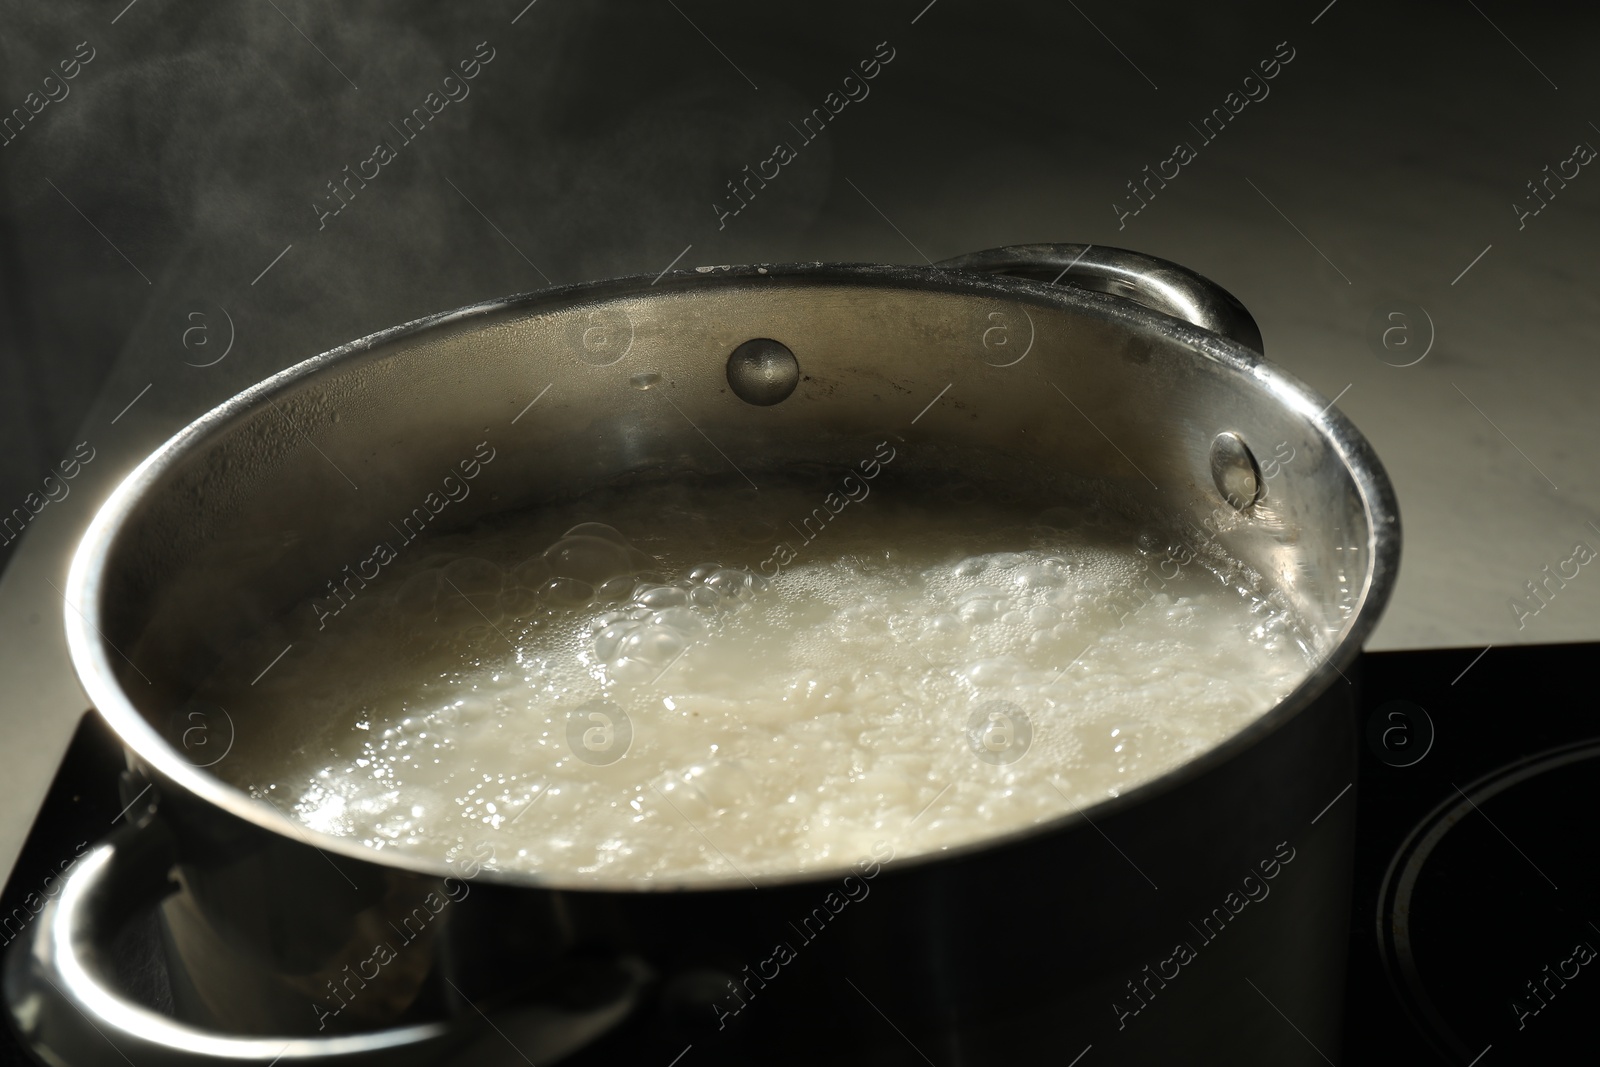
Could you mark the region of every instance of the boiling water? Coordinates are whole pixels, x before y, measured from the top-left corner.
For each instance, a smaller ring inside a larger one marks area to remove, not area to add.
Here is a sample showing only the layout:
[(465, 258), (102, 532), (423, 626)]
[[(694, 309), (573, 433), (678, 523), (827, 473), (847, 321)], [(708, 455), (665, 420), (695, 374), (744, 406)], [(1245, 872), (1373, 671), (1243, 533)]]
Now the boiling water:
[[(396, 538), (384, 576), (305, 606), (225, 662), (199, 696), (227, 708), (238, 733), (232, 752), (213, 770), (318, 830), (437, 859), (489, 843), (496, 866), (584, 879), (726, 879), (850, 864), (886, 841), (899, 857), (954, 846), (1050, 819), (1139, 785), (1227, 738), (1277, 703), (1309, 670), (1297, 622), (1244, 570), (1168, 554), (1171, 538), (1116, 522), (1093, 508), (1020, 511), (988, 500), (913, 495), (856, 479), (857, 494), (766, 481), (759, 493), (677, 483), (597, 494), (579, 503), (408, 545)], [(257, 683), (248, 682), (287, 643), (291, 650)]]

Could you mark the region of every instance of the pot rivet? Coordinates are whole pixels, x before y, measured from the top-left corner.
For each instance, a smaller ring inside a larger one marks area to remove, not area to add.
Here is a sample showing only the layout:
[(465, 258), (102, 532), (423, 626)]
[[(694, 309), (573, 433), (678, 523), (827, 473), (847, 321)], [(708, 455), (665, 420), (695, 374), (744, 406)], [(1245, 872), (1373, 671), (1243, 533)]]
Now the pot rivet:
[(1239, 511), (1244, 511), (1255, 503), (1260, 491), (1261, 481), (1257, 464), (1251, 452), (1239, 436), (1231, 432), (1222, 432), (1213, 440), (1210, 452), (1210, 466), (1215, 486), (1225, 501)]
[(741, 399), (754, 405), (769, 406), (785, 400), (795, 389), (800, 378), (798, 362), (789, 348), (774, 340), (760, 338), (747, 341), (737, 347), (727, 361), (727, 378), (734, 393)]

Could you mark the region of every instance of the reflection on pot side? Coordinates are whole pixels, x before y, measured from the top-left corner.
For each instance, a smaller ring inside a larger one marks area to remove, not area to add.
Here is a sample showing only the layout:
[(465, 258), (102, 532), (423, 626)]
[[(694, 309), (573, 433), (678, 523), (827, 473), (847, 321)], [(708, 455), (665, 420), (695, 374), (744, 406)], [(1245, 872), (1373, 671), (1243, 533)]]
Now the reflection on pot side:
[[(800, 919), (800, 925), (789, 924), (799, 936), (801, 948), (816, 938), (833, 918), (842, 913), (849, 904), (864, 901), (871, 892), (868, 885), (894, 857), (894, 847), (881, 841), (874, 844), (871, 858), (863, 858), (852, 867), (853, 874), (844, 878), (838, 890), (829, 891), (812, 911)], [(726, 1005), (720, 1002), (712, 1005), (721, 1031), (728, 1019), (739, 1014), (765, 985), (779, 976), (781, 968), (796, 959), (799, 952), (787, 939), (775, 944), (771, 955), (757, 964), (754, 971), (748, 963), (742, 970), (743, 976), (737, 984), (731, 979), (727, 981), (728, 996)]]
[[(1297, 856), (1295, 851), (1286, 841), (1277, 844), (1273, 857), (1259, 861), (1260, 877), (1254, 872), (1243, 877), (1239, 890), (1230, 890), (1221, 903), (1202, 918), (1198, 926), (1191, 922), (1202, 948), (1216, 939), (1231, 921), (1251, 903), (1265, 901), (1272, 890), (1269, 884)], [(1198, 951), (1188, 940), (1175, 944), (1170, 956), (1157, 964), (1154, 972), (1148, 964), (1142, 968), (1142, 978), (1130, 979), (1125, 984), (1131, 998), (1125, 1002), (1113, 1001), (1111, 1006), (1118, 1019), (1118, 1030), (1125, 1029), (1127, 1019), (1142, 1012), (1166, 984), (1179, 976), (1182, 968), (1198, 957)]]

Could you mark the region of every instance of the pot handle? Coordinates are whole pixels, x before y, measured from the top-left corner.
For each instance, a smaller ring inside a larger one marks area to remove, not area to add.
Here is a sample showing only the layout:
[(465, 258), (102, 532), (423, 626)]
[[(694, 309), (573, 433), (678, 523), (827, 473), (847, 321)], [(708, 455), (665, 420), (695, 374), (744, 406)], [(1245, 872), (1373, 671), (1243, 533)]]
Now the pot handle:
[[(99, 1063), (107, 1058), (106, 1042), (133, 1064), (197, 1067), (219, 1063), (374, 1065), (438, 1064), (483, 1036), (476, 1024), (443, 1021), (420, 1023), (354, 1034), (325, 1036), (229, 1036), (184, 1023), (125, 998), (104, 980), (103, 944), (126, 918), (161, 901), (174, 887), (168, 876), (176, 854), (171, 832), (157, 817), (138, 825), (123, 825), (76, 862), (54, 898), (41, 909), (32, 928), (6, 953), (3, 996), (18, 1032), (38, 1056), (51, 1063)], [(546, 1062), (562, 1057), (614, 1026), (631, 1004), (582, 1015), (541, 1009), (531, 1021), (534, 1031), (519, 1045)]]
[(1264, 351), (1260, 329), (1243, 304), (1228, 291), (1185, 267), (1148, 255), (1124, 249), (1081, 244), (1045, 243), (1007, 246), (962, 255), (935, 264), (943, 268), (1014, 276), (1068, 285), (1130, 299), (1139, 304), (1230, 339), (1259, 354)]
[(237, 1037), (214, 1033), (181, 1022), (126, 999), (102, 980), (104, 935), (142, 907), (153, 906), (173, 888), (167, 877), (175, 854), (170, 833), (158, 819), (120, 827), (80, 859), (67, 876), (56, 897), (48, 901), (25, 939), (9, 949), (3, 984), (7, 1005), (18, 1031), (35, 1052), (49, 1062), (82, 1063), (104, 1060), (107, 1042), (126, 1059), (139, 1064), (198, 1065), (218, 1062), (343, 1063), (403, 1062), (413, 1050), (440, 1051), (453, 1029), (446, 1023), (417, 1024), (371, 1033), (314, 1038)]

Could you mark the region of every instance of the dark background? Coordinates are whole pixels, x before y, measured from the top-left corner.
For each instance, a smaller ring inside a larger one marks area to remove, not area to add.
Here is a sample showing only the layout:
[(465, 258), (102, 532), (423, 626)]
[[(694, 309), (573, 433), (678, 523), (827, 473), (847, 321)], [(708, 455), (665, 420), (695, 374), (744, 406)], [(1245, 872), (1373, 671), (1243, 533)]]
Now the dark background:
[[(928, 0), (760, 4), (689, 0), (511, 0), (472, 4), (128, 1), (40, 3), (0, 2), (0, 106), (8, 113), (84, 40), (97, 56), (0, 154), (0, 507), (11, 509), (79, 439), (131, 462), (186, 422), (266, 374), (380, 328), (513, 291), (697, 264), (820, 260), (918, 262), (1009, 243), (1057, 240), (1128, 246), (1186, 264), (1236, 292), (1261, 321), (1270, 357), (1341, 405), (1379, 448), (1405, 506), (1408, 564), (1376, 644), (1392, 648), (1600, 638), (1595, 604), (1549, 612), (1535, 636), (1515, 632), (1505, 598), (1542, 564), (1565, 558), (1600, 496), (1590, 400), (1600, 388), (1593, 241), (1600, 228), (1600, 182), (1583, 173), (1520, 230), (1512, 204), (1582, 137), (1600, 143), (1593, 50), (1600, 13), (1573, 5), (1352, 0), (1216, 4)], [(312, 204), (482, 41), (496, 52), (462, 103), (452, 103), (320, 233)], [(753, 166), (884, 40), (896, 57), (750, 206), (720, 229), (714, 205), (746, 164)], [(1401, 303), (1426, 307), (1439, 341), (1423, 364), (1401, 370), (1374, 358), (1371, 319)], [(1296, 58), (1208, 145), (1192, 128), (1285, 40)], [(1182, 139), (1200, 153), (1144, 211), (1120, 224), (1114, 205)]]
[[(0, 545), (6, 601), (27, 625), (59, 632), (59, 607), (43, 584), (118, 473), (194, 417), (266, 375), (364, 334), (434, 312), (518, 291), (698, 264), (827, 260), (918, 263), (1014, 242), (1076, 241), (1135, 248), (1194, 267), (1240, 296), (1262, 324), (1268, 355), (1338, 404), (1374, 443), (1399, 491), (1407, 539), (1400, 583), (1374, 646), (1457, 648), (1373, 672), (1367, 711), (1397, 697), (1422, 701), (1435, 715), (1441, 746), (1413, 773), (1371, 763), (1360, 784), (1366, 897), (1356, 900), (1352, 1002), (1377, 1029), (1353, 1030), (1342, 1062), (1358, 1062), (1391, 1023), (1423, 1049), (1391, 999), (1370, 934), (1380, 868), (1415, 819), (1490, 766), (1555, 742), (1529, 726), (1561, 713), (1564, 740), (1586, 735), (1592, 692), (1582, 651), (1540, 661), (1507, 655), (1503, 644), (1600, 639), (1600, 585), (1578, 584), (1522, 629), (1505, 604), (1600, 521), (1597, 249), (1600, 179), (1584, 171), (1521, 227), (1513, 206), (1582, 139), (1600, 146), (1599, 9), (1497, 0), (1195, 4), (968, 0), (756, 4), (698, 0), (519, 0), (451, 5), (293, 0), (0, 3), (0, 117), (9, 114), (86, 40), (96, 57), (0, 151), (0, 514), (8, 513), (86, 438), (101, 457), (34, 526), (52, 545)], [(42, 701), (7, 659), (0, 694), (0, 808), (20, 844), (59, 755), (19, 741), (21, 721), (60, 712), (62, 747), (83, 707)], [(483, 41), (495, 51), (463, 102), (452, 103), (320, 232), (314, 206), (346, 165), (353, 166)], [(1403, 369), (1373, 344), (1373, 318), (1399, 306), (1427, 308), (1438, 338), (1425, 361)], [(885, 40), (896, 56), (814, 143), (801, 146), (791, 129)], [(1191, 129), (1282, 43), (1296, 56), (1212, 144)], [(795, 143), (799, 157), (719, 230), (727, 183), (781, 142)], [(1118, 225), (1129, 182), (1181, 140), (1199, 153), (1145, 210)], [(1525, 970), (1479, 959), (1486, 997)], [(23, 777), (42, 784), (20, 801), (7, 792)], [(0, 656), (23, 646), (4, 621)], [(1515, 1044), (1501, 1043), (1494, 1059), (1517, 1063)], [(1540, 1033), (1563, 1033), (1553, 1011)]]

